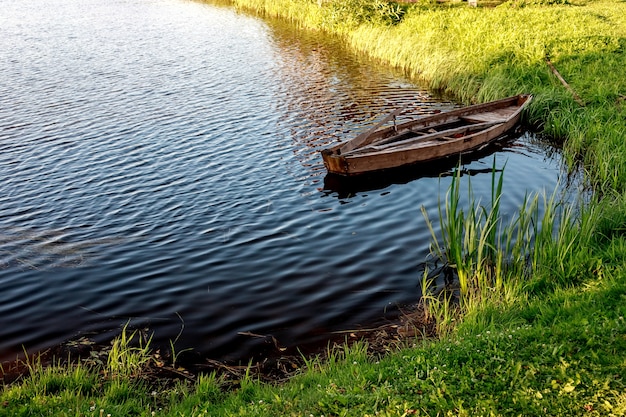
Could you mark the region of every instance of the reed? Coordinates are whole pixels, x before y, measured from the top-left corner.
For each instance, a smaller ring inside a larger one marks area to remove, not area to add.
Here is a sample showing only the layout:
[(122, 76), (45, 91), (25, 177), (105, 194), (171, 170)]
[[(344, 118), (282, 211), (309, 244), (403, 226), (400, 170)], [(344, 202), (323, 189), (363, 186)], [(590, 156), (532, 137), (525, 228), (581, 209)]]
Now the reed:
[(435, 290), (434, 279), (430, 277), (427, 270), (425, 270), (420, 285), (422, 292), (420, 303), (423, 305), (426, 321), (435, 321), (437, 334), (442, 338), (449, 336), (454, 328), (460, 315), (460, 309), (457, 303), (453, 299), (454, 294), (450, 291), (443, 291), (439, 292)]
[[(427, 305), (442, 331), (448, 333), (452, 319), (472, 313), (492, 305), (510, 306), (523, 298), (526, 292), (535, 293), (580, 283), (585, 275), (593, 271), (595, 259), (591, 253), (591, 241), (598, 212), (592, 207), (577, 208), (580, 204), (566, 203), (558, 199), (556, 191), (548, 196), (544, 194), (527, 195), (517, 213), (505, 224), (500, 207), (503, 190), (504, 169), (497, 173), (494, 157), (490, 200), (485, 204), (475, 196), (469, 178), (467, 182), (467, 204), (462, 206), (461, 190), (462, 186), (461, 170), (457, 169), (446, 194), (445, 201), (440, 201), (438, 213), (440, 229), (439, 234), (424, 207), (422, 211), (431, 233), (431, 250), (437, 262), (445, 264), (447, 269), (445, 273), (454, 277), (453, 284), (436, 295), (433, 290), (428, 291), (427, 270), (424, 276), (422, 286)], [(452, 300), (457, 309), (449, 305)]]
[(474, 196), (471, 184), (467, 186), (469, 206), (468, 210), (461, 208), (461, 170), (457, 169), (446, 195), (446, 202), (439, 202), (439, 218), (441, 226), (441, 238), (436, 236), (434, 227), (425, 209), (422, 210), (431, 233), (434, 255), (452, 271), (458, 286), (458, 296), (461, 310), (467, 310), (486, 290), (499, 291), (503, 284), (503, 262), (504, 258), (498, 235), (500, 234), (500, 206), (503, 178), (501, 173), (497, 178), (494, 159), (492, 178), (491, 203), (487, 206), (481, 205)]
[(121, 334), (112, 341), (112, 345), (108, 355), (106, 371), (113, 377), (117, 377), (128, 378), (137, 376), (148, 362), (152, 360), (150, 354), (151, 350), (150, 346), (151, 338), (146, 338), (143, 334), (136, 330), (133, 331), (129, 334), (128, 330), (129, 322), (122, 329)]

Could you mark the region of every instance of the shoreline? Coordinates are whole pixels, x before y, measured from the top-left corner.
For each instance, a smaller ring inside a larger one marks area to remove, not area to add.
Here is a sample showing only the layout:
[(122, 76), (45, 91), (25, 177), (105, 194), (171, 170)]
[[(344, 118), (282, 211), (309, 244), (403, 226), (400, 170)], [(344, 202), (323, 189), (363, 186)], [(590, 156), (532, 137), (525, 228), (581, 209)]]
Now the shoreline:
[[(177, 380), (195, 382), (200, 375), (214, 373), (224, 378), (224, 385), (227, 390), (233, 389), (244, 374), (251, 374), (260, 381), (268, 383), (281, 383), (302, 372), (308, 361), (314, 358), (326, 361), (331, 351), (358, 343), (366, 342), (368, 354), (372, 357), (379, 357), (424, 340), (437, 338), (436, 324), (433, 318), (427, 318), (422, 303), (402, 311), (394, 319), (383, 319), (386, 323), (367, 328), (347, 329), (330, 333), (324, 342), (312, 343), (286, 348), (281, 347), (276, 339), (270, 335), (260, 335), (248, 332), (241, 335), (263, 339), (270, 348), (250, 357), (241, 358), (235, 361), (220, 361), (189, 348), (176, 353), (158, 348), (154, 350), (150, 349), (149, 359), (141, 373), (155, 385), (171, 385)], [(96, 369), (106, 364), (113, 342), (117, 336), (108, 343), (97, 343), (92, 339), (83, 336), (37, 352), (29, 354), (29, 359), (23, 358), (0, 363), (0, 380), (5, 387), (22, 381), (36, 368), (65, 367), (80, 364)], [(128, 329), (139, 334), (144, 341), (150, 340), (149, 329)], [(176, 357), (175, 364), (172, 356)]]
[[(235, 376), (225, 393), (219, 376), (200, 376), (196, 381), (155, 390), (133, 372), (144, 359), (131, 355), (125, 372), (94, 375), (79, 367), (40, 372), (4, 389), (0, 402), (6, 415), (54, 414), (59, 415), (110, 415), (286, 416), (533, 415), (626, 415), (626, 232), (626, 154), (624, 122), (626, 111), (620, 100), (626, 93), (626, 79), (622, 70), (626, 65), (626, 4), (613, 0), (565, 2), (515, 0), (490, 9), (470, 8), (461, 3), (418, 3), (405, 9), (401, 20), (390, 25), (384, 20), (369, 22), (341, 2), (325, 10), (315, 2), (289, 0), (237, 0), (230, 4), (248, 4), (256, 13), (281, 16), (299, 26), (321, 30), (323, 24), (341, 34), (356, 49), (429, 80), (431, 88), (452, 92), (463, 102), (484, 101), (524, 89), (535, 97), (528, 119), (541, 125), (545, 133), (563, 140), (568, 167), (581, 166), (594, 193), (585, 203), (570, 208), (542, 203), (551, 209), (560, 209), (566, 214), (538, 220), (561, 221), (556, 229), (549, 223), (530, 249), (504, 266), (512, 271), (503, 282), (479, 284), (466, 293), (461, 319), (434, 341), (425, 341), (379, 358), (368, 356), (364, 342), (329, 352), (326, 361), (303, 358), (302, 372), (280, 384), (266, 383), (247, 372)], [(546, 54), (586, 104), (583, 108), (551, 74), (544, 61)], [(451, 318), (444, 302), (430, 310), (442, 320)], [(368, 0), (349, 2), (358, 11), (370, 12)], [(490, 263), (480, 264), (467, 275), (490, 270)]]

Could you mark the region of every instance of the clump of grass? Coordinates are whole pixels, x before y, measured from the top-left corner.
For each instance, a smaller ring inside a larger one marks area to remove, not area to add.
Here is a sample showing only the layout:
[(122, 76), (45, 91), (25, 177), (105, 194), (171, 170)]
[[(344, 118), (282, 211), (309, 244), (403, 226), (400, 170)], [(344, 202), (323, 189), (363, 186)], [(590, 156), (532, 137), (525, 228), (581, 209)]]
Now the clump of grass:
[(423, 274), (421, 283), (422, 295), (420, 301), (424, 309), (425, 319), (429, 321), (433, 320), (436, 325), (436, 330), (439, 337), (444, 338), (448, 336), (454, 328), (460, 316), (460, 309), (454, 298), (454, 292), (449, 290), (439, 291), (435, 291), (434, 279), (429, 276), (427, 268)]
[(333, 27), (343, 26), (350, 27), (356, 27), (362, 24), (369, 24), (385, 26), (398, 24), (402, 20), (405, 10), (400, 4), (384, 0), (344, 0), (327, 2), (325, 9), (325, 25)]
[(447, 273), (454, 276), (454, 285), (436, 295), (428, 289), (427, 270), (424, 276), (423, 291), (428, 308), (439, 324), (440, 331), (447, 333), (451, 323), (459, 315), (465, 315), (491, 304), (511, 305), (519, 300), (523, 293), (545, 292), (549, 289), (580, 283), (585, 275), (593, 271), (598, 262), (589, 250), (595, 219), (595, 212), (591, 207), (576, 211), (574, 204), (558, 201), (556, 191), (550, 196), (536, 194), (526, 197), (517, 213), (513, 215), (508, 223), (504, 223), (500, 207), (503, 190), (504, 168), (498, 176), (494, 159), (491, 187), (491, 199), (486, 205), (475, 197), (468, 178), (468, 207), (461, 207), (461, 170), (457, 169), (447, 192), (445, 201), (439, 203), (439, 221), (441, 228), (441, 237), (437, 234), (426, 210), (421, 208), (432, 236), (431, 249), (435, 258), (446, 265)]
[(127, 324), (119, 335), (112, 343), (107, 364), (95, 364), (87, 365), (82, 361), (73, 360), (69, 358), (43, 362), (40, 356), (27, 357), (25, 365), (28, 369), (28, 375), (19, 383), (15, 383), (5, 387), (0, 392), (0, 416), (25, 416), (44, 415), (67, 416), (97, 416), (142, 415), (151, 416), (155, 408), (156, 396), (149, 394), (149, 387), (138, 377), (149, 360), (149, 340), (135, 340), (139, 332), (129, 333)]
[(127, 378), (137, 376), (151, 359), (151, 350), (150, 346), (151, 338), (147, 338), (141, 333), (136, 330), (129, 334), (128, 331), (129, 322), (122, 329), (121, 334), (112, 341), (112, 345), (108, 355), (107, 366), (107, 371), (111, 376)]
[(436, 257), (447, 265), (454, 273), (455, 281), (458, 285), (458, 298), (461, 310), (471, 309), (473, 304), (485, 296), (486, 292), (498, 292), (503, 290), (505, 252), (501, 246), (500, 203), (502, 194), (503, 174), (496, 179), (495, 158), (492, 179), (491, 201), (488, 206), (481, 205), (474, 196), (471, 184), (468, 184), (469, 210), (460, 208), (461, 170), (457, 169), (446, 195), (446, 201), (439, 204), (439, 217), (441, 225), (441, 239), (436, 235), (432, 222), (423, 206), (422, 211), (431, 232), (432, 240), (431, 247)]

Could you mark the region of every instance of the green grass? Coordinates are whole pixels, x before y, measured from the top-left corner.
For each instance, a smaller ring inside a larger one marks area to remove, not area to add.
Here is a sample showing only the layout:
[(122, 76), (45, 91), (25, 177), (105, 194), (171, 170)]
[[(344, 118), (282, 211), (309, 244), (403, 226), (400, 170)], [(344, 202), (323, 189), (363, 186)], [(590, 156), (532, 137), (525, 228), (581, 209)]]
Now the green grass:
[[(626, 77), (622, 76), (626, 63), (626, 16), (624, 3), (617, 0), (562, 2), (538, 2), (508, 1), (493, 7), (471, 8), (460, 2), (438, 4), (426, 1), (402, 6), (380, 0), (323, 1), (321, 7), (316, 1), (298, 0), (232, 0), (237, 7), (291, 20), (300, 26), (341, 35), (354, 50), (403, 70), (410, 76), (423, 81), (432, 89), (444, 91), (467, 103), (485, 101), (519, 93), (533, 93), (535, 99), (527, 116), (530, 122), (542, 127), (546, 133), (566, 141), (565, 154), (572, 168), (581, 164), (588, 174), (587, 179), (599, 191), (613, 190), (624, 191), (626, 180), (624, 147), (620, 146), (626, 131), (624, 120), (626, 113)], [(572, 95), (554, 76), (546, 63), (547, 56), (586, 104), (582, 109)]]
[[(150, 339), (146, 339), (142, 333), (136, 330), (128, 335), (128, 322), (122, 329), (121, 334), (112, 341), (110, 350), (108, 354), (106, 372), (110, 373), (113, 378), (131, 378), (139, 374), (145, 366), (150, 360)], [(136, 339), (137, 344), (133, 344)]]
[(462, 322), (452, 335), (380, 358), (369, 357), (363, 344), (334, 350), (325, 364), (311, 358), (308, 371), (279, 386), (258, 383), (248, 376), (242, 381), (240, 389), (231, 393), (220, 390), (220, 380), (212, 376), (200, 377), (194, 386), (181, 385), (154, 394), (140, 380), (105, 378), (82, 367), (38, 369), (25, 383), (4, 390), (0, 398), (0, 415), (15, 416), (55, 415), (80, 416), (116, 415), (221, 416), (279, 416), (452, 415), (626, 415), (626, 354), (626, 283), (613, 277), (624, 275), (622, 267), (580, 287), (556, 290), (545, 296), (497, 311), (486, 312), (491, 319), (480, 328), (472, 323)]
[[(0, 416), (126, 416), (130, 415), (205, 416), (330, 416), (490, 415), (626, 416), (626, 99), (626, 51), (626, 2), (614, 0), (586, 1), (515, 0), (490, 7), (469, 8), (465, 3), (425, 1), (400, 5), (380, 0), (320, 1), (314, 0), (232, 0), (235, 7), (289, 20), (299, 27), (341, 35), (353, 49), (427, 82), (431, 88), (451, 93), (463, 102), (479, 102), (523, 92), (536, 96), (525, 119), (563, 142), (563, 153), (571, 169), (581, 169), (594, 195), (588, 203), (562, 204), (552, 196), (530, 195), (510, 222), (503, 224), (498, 202), (503, 192), (500, 177), (494, 173), (492, 198), (484, 205), (470, 194), (470, 207), (460, 207), (461, 178), (456, 178), (441, 205), (442, 236), (432, 236), (439, 253), (461, 277), (461, 310), (455, 310), (446, 300), (430, 295), (428, 312), (440, 316), (441, 339), (423, 342), (381, 358), (368, 356), (365, 344), (329, 349), (326, 359), (309, 357), (299, 375), (278, 386), (262, 383), (246, 373), (233, 391), (224, 390), (224, 380), (214, 375), (199, 376), (195, 383), (151, 384), (141, 375), (152, 357), (149, 341), (124, 331), (113, 343), (107, 362), (46, 367), (33, 360), (30, 376), (0, 392)], [(547, 56), (586, 104), (581, 107), (545, 64)]]

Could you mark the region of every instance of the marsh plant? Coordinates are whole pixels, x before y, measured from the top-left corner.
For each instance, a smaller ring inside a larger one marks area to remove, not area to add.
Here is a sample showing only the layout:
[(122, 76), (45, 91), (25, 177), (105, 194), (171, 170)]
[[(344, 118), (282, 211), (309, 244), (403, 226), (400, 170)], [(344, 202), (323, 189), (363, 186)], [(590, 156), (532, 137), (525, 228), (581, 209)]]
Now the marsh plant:
[(142, 371), (145, 366), (151, 359), (151, 338), (146, 337), (143, 333), (136, 330), (129, 333), (128, 322), (122, 329), (121, 334), (112, 341), (112, 345), (108, 355), (107, 366), (107, 370), (112, 376), (127, 377), (135, 376)]
[(456, 170), (443, 202), (439, 202), (438, 217), (441, 230), (439, 236), (425, 208), (421, 208), (432, 236), (431, 253), (437, 263), (445, 265), (440, 272), (448, 275), (447, 287), (436, 293), (432, 285), (433, 279), (426, 270), (422, 279), (423, 298), (429, 313), (438, 320), (440, 331), (445, 332), (456, 314), (465, 314), (489, 303), (509, 305), (517, 300), (529, 289), (572, 284), (577, 274), (576, 269), (585, 266), (589, 270), (585, 256), (580, 254), (580, 249), (587, 247), (591, 235), (592, 211), (585, 209), (575, 214), (575, 205), (558, 200), (556, 190), (549, 196), (542, 194), (527, 195), (519, 209), (505, 224), (500, 206), (503, 193), (504, 168), (498, 174), (494, 160), (492, 173), (490, 201), (485, 204), (475, 197), (469, 177), (467, 181), (468, 205), (463, 208), (461, 194), (462, 185), (461, 168)]

